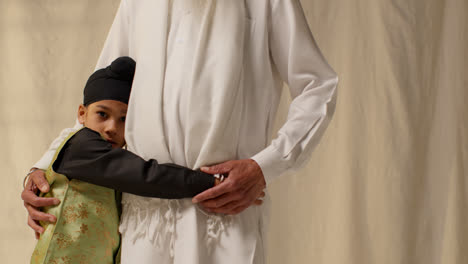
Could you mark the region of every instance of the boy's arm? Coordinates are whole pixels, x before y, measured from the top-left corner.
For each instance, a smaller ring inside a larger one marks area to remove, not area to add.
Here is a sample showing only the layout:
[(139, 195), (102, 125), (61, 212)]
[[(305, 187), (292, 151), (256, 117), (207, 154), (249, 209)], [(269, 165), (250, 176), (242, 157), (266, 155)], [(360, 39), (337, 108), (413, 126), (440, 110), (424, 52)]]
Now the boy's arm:
[(212, 175), (173, 164), (160, 164), (155, 160), (146, 161), (137, 155), (123, 149), (112, 148), (111, 144), (102, 139), (98, 132), (85, 128), (78, 132), (66, 143), (53, 166), (55, 171), (65, 175), (69, 178), (79, 180), (125, 192), (143, 196), (171, 199), (175, 199), (192, 197), (201, 192), (214, 186), (216, 180)]

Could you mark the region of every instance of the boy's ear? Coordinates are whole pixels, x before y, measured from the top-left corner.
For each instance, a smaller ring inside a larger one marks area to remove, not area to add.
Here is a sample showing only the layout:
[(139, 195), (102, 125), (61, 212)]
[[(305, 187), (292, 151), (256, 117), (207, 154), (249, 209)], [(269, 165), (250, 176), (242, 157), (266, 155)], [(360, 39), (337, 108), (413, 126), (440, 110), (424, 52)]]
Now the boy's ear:
[(87, 108), (87, 107), (82, 104), (79, 105), (81, 106), (79, 106), (77, 115), (79, 123), (82, 124), (84, 124), (86, 118)]

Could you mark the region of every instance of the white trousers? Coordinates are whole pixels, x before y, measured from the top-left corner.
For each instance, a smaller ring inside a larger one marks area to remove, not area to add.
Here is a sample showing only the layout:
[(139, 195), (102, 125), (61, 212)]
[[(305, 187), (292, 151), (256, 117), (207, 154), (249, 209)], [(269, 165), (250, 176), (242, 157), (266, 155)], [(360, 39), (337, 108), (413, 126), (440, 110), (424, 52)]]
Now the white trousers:
[(265, 199), (264, 206), (252, 206), (236, 216), (228, 216), (208, 214), (192, 203), (190, 199), (176, 200), (166, 200), (141, 197), (128, 194), (124, 194), (122, 202), (123, 208), (120, 230), (122, 234), (122, 254), (121, 258), (122, 264), (146, 263), (169, 264), (214, 264), (218, 263), (229, 264), (265, 264), (265, 233), (266, 225), (264, 220), (268, 218), (269, 199)]

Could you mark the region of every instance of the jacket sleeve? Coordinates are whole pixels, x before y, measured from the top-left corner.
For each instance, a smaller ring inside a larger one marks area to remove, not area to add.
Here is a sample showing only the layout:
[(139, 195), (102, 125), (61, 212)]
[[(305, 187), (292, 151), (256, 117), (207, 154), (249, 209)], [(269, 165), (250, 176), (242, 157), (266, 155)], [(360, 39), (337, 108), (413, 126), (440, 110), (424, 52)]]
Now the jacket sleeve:
[(66, 176), (70, 179), (75, 179), (125, 192), (143, 196), (173, 199), (192, 197), (201, 192), (214, 186), (215, 178), (211, 175), (174, 164), (160, 164), (154, 159), (146, 161), (140, 157), (124, 149), (112, 148), (111, 144), (102, 139), (98, 132), (85, 128), (76, 133), (64, 146), (53, 165), (55, 171)]
[(337, 75), (327, 62), (318, 47), (309, 28), (301, 5), (299, 0), (272, 0), (271, 7), (269, 38), (269, 46), (272, 59), (282, 79), (288, 84), (292, 99), (286, 121), (279, 131), (277, 137), (273, 139), (270, 145), (252, 157), (261, 167), (267, 184), (288, 170), (300, 168), (306, 162), (319, 142), (330, 121), (335, 109), (338, 79)]

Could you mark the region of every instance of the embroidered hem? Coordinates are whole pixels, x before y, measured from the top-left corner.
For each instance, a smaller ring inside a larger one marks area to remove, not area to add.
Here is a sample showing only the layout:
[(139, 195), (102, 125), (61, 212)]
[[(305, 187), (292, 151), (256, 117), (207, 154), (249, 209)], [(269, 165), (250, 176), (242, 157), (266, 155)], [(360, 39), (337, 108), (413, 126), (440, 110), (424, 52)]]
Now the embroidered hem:
[[(184, 202), (179, 200), (171, 200), (152, 198), (137, 197), (126, 195), (126, 199), (122, 199), (122, 210), (121, 222), (119, 228), (121, 234), (131, 235), (130, 239), (135, 243), (139, 239), (147, 239), (154, 244), (160, 246), (164, 238), (169, 238), (169, 252), (172, 259), (174, 256), (174, 246), (177, 238), (176, 229), (176, 222), (181, 218), (181, 208), (184, 207)], [(227, 231), (227, 226), (232, 222), (232, 217), (220, 214), (210, 214), (205, 212), (197, 206), (190, 204), (193, 206), (206, 217), (206, 231), (205, 240), (209, 253), (219, 240), (222, 233)]]

